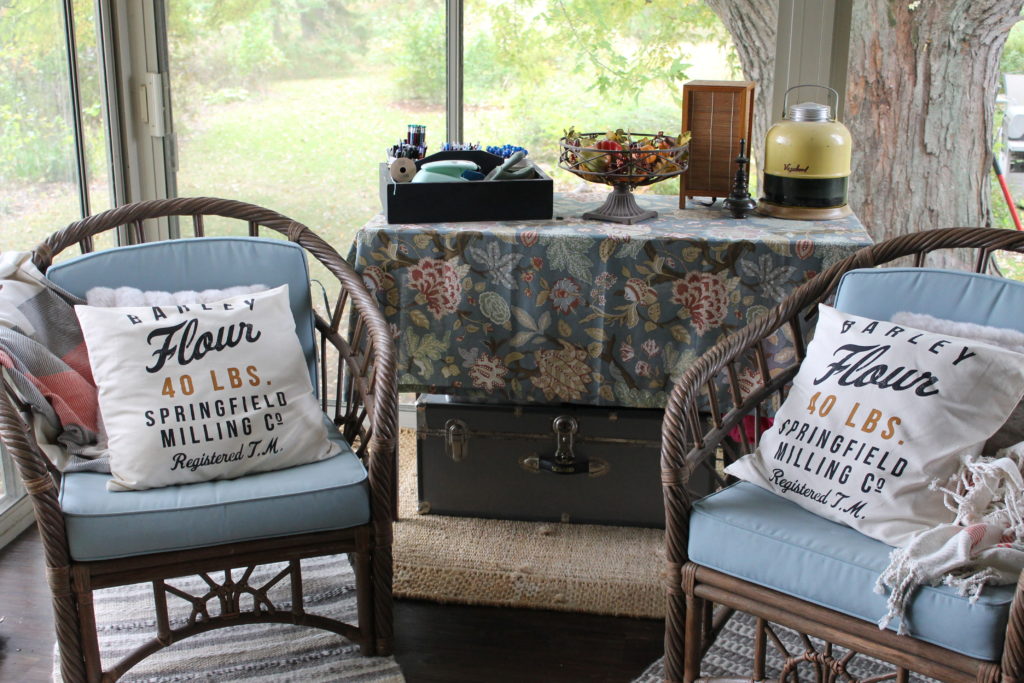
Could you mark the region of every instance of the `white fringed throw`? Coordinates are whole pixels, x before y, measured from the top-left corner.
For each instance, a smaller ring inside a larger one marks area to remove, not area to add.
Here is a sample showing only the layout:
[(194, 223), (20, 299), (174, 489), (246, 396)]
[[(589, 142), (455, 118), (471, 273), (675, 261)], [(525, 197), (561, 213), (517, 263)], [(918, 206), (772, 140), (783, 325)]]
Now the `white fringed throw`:
[(977, 600), (984, 586), (1014, 583), (1024, 567), (1024, 441), (997, 453), (998, 457), (964, 456), (959, 470), (947, 483), (933, 482), (932, 487), (946, 493), (946, 506), (956, 513), (955, 521), (918, 533), (904, 547), (893, 549), (888, 567), (878, 579), (874, 590), (881, 595), (889, 591), (887, 614), (879, 621), (879, 627), (885, 629), (894, 618), (900, 621), (899, 634), (907, 634), (910, 628), (905, 616), (905, 610), (917, 586), (943, 584), (955, 587), (961, 595), (970, 595), (972, 603)]

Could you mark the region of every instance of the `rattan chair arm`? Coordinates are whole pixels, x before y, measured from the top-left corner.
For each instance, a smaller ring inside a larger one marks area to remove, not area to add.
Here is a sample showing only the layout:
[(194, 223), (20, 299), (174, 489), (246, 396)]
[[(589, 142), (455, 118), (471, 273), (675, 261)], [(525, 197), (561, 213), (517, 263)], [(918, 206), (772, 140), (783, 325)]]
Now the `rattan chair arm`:
[(1007, 628), (1005, 636), (1003, 653), (1001, 663), (1001, 671), (1004, 681), (1017, 681), (1024, 680), (1024, 571), (1018, 577), (1014, 598), (1011, 605)]
[(786, 321), (828, 296), (841, 275), (849, 269), (864, 266), (863, 251), (836, 264), (801, 286), (786, 300), (737, 331), (725, 337), (696, 359), (672, 388), (667, 405), (662, 437), (662, 471), (681, 470), (689, 466), (684, 457), (699, 443), (695, 434), (690, 434), (691, 439), (686, 440), (687, 425), (683, 417), (688, 408), (695, 406), (707, 382), (729, 364), (772, 334)]
[[(288, 236), (318, 258), (320, 262), (337, 280), (345, 298), (351, 303), (354, 319), (349, 323), (360, 323), (366, 330), (372, 342), (366, 350), (374, 375), (372, 390), (366, 397), (371, 404), (366, 406), (371, 425), (369, 443), (367, 449), (367, 467), (372, 496), (373, 517), (378, 522), (391, 520), (395, 509), (398, 437), (397, 355), (393, 339), (386, 321), (360, 276), (344, 258), (329, 244), (310, 230), (304, 228)], [(335, 334), (327, 333), (324, 340), (340, 349), (341, 339)]]
[(245, 202), (211, 197), (192, 197), (188, 198), (158, 199), (131, 203), (92, 215), (70, 224), (63, 229), (51, 234), (33, 250), (33, 262), (44, 272), (50, 265), (53, 257), (66, 249), (90, 240), (95, 235), (116, 226), (125, 226), (129, 228), (129, 239), (131, 243), (144, 242), (143, 221), (174, 216), (219, 216), (246, 221), (252, 226), (267, 226), (288, 237), (290, 225), (302, 227), (299, 223), (277, 212)]
[[(833, 265), (800, 287), (784, 301), (742, 329), (726, 337), (696, 360), (674, 386), (667, 405), (662, 437), (662, 474), (666, 513), (666, 563), (665, 572), (669, 604), (666, 626), (666, 669), (671, 680), (683, 680), (683, 647), (701, 634), (700, 621), (694, 629), (688, 617), (685, 595), (692, 595), (694, 565), (688, 563), (689, 521), (692, 505), (685, 488), (686, 480), (703, 458), (710, 457), (718, 444), (724, 441), (732, 426), (738, 426), (744, 415), (796, 375), (800, 358), (783, 373), (773, 375), (767, 386), (757, 389), (741, 401), (731, 396), (735, 410), (725, 417), (719, 412), (711, 429), (703, 428), (697, 410), (698, 400), (710, 381), (784, 325), (806, 323), (816, 312), (818, 304), (826, 300), (834, 293), (843, 274), (850, 270), (884, 264), (903, 257), (915, 256), (914, 266), (924, 265), (924, 254), (939, 249), (976, 248), (979, 252), (973, 266), (978, 273), (986, 270), (992, 252), (1000, 249), (1024, 252), (1024, 232), (979, 228), (949, 228), (905, 235), (864, 249)], [(1024, 681), (1024, 576), (1022, 572), (1011, 610), (1001, 667), (1001, 681)], [(700, 674), (698, 665), (686, 670), (686, 676)], [(978, 680), (996, 680), (979, 674)]]
[(17, 406), (13, 389), (0, 372), (0, 441), (11, 456), (27, 493), (30, 497), (35, 510), (35, 515), (44, 545), (46, 564), (51, 569), (67, 568), (69, 563), (64, 518), (59, 504), (58, 483), (49, 460), (38, 446), (30, 424), (26, 421)]
[[(666, 552), (669, 574), (674, 577), (688, 560), (689, 517), (693, 502), (686, 489), (686, 483), (703, 460), (713, 456), (720, 441), (727, 435), (732, 424), (728, 422), (709, 440), (698, 431), (701, 424), (697, 407), (701, 393), (709, 380), (753, 346), (773, 333), (785, 321), (800, 313), (808, 305), (826, 297), (844, 271), (870, 263), (862, 251), (836, 264), (801, 286), (788, 298), (764, 315), (750, 322), (743, 328), (727, 336), (701, 355), (685, 372), (673, 387), (666, 408), (662, 431), (661, 462), (663, 492), (666, 508)], [(771, 382), (746, 401), (753, 407), (765, 391), (775, 390), (778, 384), (790, 380), (792, 372)]]

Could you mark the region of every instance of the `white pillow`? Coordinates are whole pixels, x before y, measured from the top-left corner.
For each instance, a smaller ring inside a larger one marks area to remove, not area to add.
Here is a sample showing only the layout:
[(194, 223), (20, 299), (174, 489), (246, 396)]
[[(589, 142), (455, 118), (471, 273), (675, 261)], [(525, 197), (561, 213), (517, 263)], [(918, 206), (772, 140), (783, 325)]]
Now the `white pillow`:
[(1024, 333), (1014, 329), (989, 326), (940, 318), (926, 314), (907, 312), (898, 312), (892, 316), (892, 321), (898, 324), (916, 328), (925, 331), (977, 340), (1014, 351), (1020, 353), (1024, 353)]
[[(923, 330), (979, 340), (1014, 351), (1024, 353), (1024, 333), (1017, 330), (956, 321), (934, 317), (929, 315), (907, 312), (899, 312), (893, 315), (893, 322), (918, 328)], [(982, 449), (983, 454), (996, 455), (998, 451), (1024, 441), (1024, 402), (1017, 405), (1002, 426), (985, 443)]]
[(1024, 354), (970, 340), (842, 313), (822, 304), (815, 333), (789, 395), (777, 413), (773, 427), (763, 434), (756, 451), (726, 468), (726, 472), (774, 492), (825, 518), (851, 526), (866, 535), (898, 547), (914, 533), (952, 520), (955, 514), (944, 507), (942, 493), (928, 488), (933, 479), (945, 481), (958, 467), (961, 454), (980, 451), (980, 446), (1004, 421), (1024, 393)]
[(99, 395), (100, 410), (108, 435), (111, 473), (108, 490), (134, 490), (238, 477), (247, 473), (274, 470), (335, 456), (339, 449), (328, 440), (322, 412), (312, 392), (308, 368), (298, 340), (285, 286), (202, 304), (129, 307), (76, 306)]
[(237, 286), (220, 289), (209, 289), (200, 291), (184, 290), (171, 292), (162, 290), (142, 290), (131, 287), (110, 288), (106, 287), (94, 287), (86, 292), (86, 304), (93, 306), (107, 307), (122, 306), (157, 306), (216, 302), (223, 299), (254, 292), (266, 291), (268, 286), (261, 284)]

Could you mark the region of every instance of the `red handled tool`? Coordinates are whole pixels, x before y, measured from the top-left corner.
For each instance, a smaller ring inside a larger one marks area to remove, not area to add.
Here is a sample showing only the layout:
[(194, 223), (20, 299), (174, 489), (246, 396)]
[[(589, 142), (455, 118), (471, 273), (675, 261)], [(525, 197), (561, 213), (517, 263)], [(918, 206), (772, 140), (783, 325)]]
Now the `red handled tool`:
[(993, 167), (1001, 188), (1003, 195), (1008, 207), (1015, 226), (1018, 231), (1022, 230), (1022, 224), (1015, 205), (1013, 201), (1006, 181), (999, 163), (997, 157), (993, 154)]

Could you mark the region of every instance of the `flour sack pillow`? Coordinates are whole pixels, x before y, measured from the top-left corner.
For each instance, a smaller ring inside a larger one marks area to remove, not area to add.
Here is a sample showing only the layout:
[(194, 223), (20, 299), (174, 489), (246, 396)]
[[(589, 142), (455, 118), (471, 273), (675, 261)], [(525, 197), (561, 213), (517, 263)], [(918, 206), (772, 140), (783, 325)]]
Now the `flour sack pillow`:
[(725, 471), (782, 496), (823, 517), (851, 526), (866, 535), (898, 547), (916, 532), (952, 521), (954, 514), (943, 505), (943, 493), (928, 489), (933, 480), (945, 481), (957, 469), (961, 454), (980, 451), (981, 444), (1002, 425), (1024, 393), (1024, 355), (978, 341), (845, 314), (822, 304), (815, 333), (789, 395), (777, 413), (773, 428), (763, 434), (755, 452), (730, 465)]
[[(893, 322), (927, 331), (978, 340), (1015, 351), (1024, 353), (1024, 333), (1017, 330), (949, 320), (911, 312), (898, 312), (892, 316)], [(1024, 441), (1024, 403), (1018, 403), (1005, 422), (985, 443), (982, 450), (983, 454), (993, 456), (1000, 450)]]
[(313, 394), (307, 366), (296, 333), (285, 287), (197, 304), (101, 308), (89, 306), (75, 307), (86, 342), (108, 440), (112, 476), (108, 490), (133, 490), (239, 477), (247, 473), (273, 470), (324, 459), (339, 451), (328, 439), (322, 413)]

